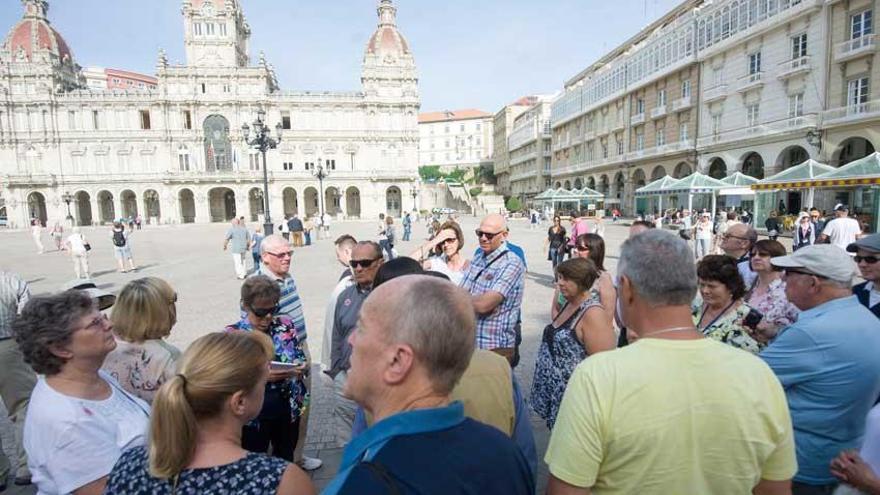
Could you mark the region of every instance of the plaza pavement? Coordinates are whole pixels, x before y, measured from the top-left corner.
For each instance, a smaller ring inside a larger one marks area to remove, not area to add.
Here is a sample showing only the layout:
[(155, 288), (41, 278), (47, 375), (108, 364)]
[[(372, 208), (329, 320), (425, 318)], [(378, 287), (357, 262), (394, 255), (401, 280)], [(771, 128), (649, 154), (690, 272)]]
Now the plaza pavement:
[[(238, 319), (240, 281), (235, 278), (231, 256), (222, 250), (225, 224), (148, 227), (135, 232), (131, 239), (134, 258), (140, 269), (135, 273), (116, 273), (109, 228), (88, 228), (82, 230), (93, 246), (90, 257), (91, 275), (101, 288), (117, 292), (127, 281), (144, 276), (157, 276), (166, 279), (178, 292), (178, 322), (169, 338), (170, 342), (183, 349), (196, 338), (209, 332), (221, 330)], [(547, 227), (532, 230), (524, 221), (512, 220), (510, 240), (525, 248), (528, 264), (522, 313), (523, 329), (522, 362), (515, 371), (525, 393), (530, 390), (536, 355), (544, 326), (548, 323), (550, 302), (552, 297), (552, 273), (543, 245)], [(336, 262), (331, 240), (326, 239), (295, 251), (291, 268), (304, 303), (311, 353), (316, 359), (320, 354), (325, 304), (343, 268)], [(38, 256), (29, 233), (23, 231), (0, 231), (4, 264), (0, 268), (20, 273), (29, 283), (34, 294), (54, 291), (73, 277), (72, 265), (67, 254), (51, 251)], [(319, 490), (333, 477), (341, 459), (341, 450), (337, 448), (331, 419), (332, 401), (331, 381), (316, 366), (313, 370), (313, 404), (305, 453), (324, 459), (324, 467), (311, 474)], [(620, 245), (627, 235), (626, 227), (609, 222), (606, 231), (606, 269), (614, 271)], [(349, 232), (359, 240), (376, 239), (377, 222), (336, 222), (332, 227), (331, 238)], [(477, 246), (474, 232), (479, 219), (464, 216), (461, 220), (466, 239), (464, 252), (469, 256)], [(532, 415), (539, 457), (543, 457), (550, 436), (543, 421)], [(408, 253), (426, 238), (426, 224), (416, 223), (413, 229), (414, 241), (398, 243), (399, 253)], [(10, 427), (1, 408), (0, 433), (7, 448), (11, 444)], [(547, 470), (541, 459), (538, 480), (539, 493), (543, 493), (547, 478)], [(11, 480), (7, 494), (35, 494), (34, 488), (12, 487)], [(51, 240), (44, 235), (44, 244), (50, 249)], [(402, 226), (398, 225), (398, 235), (402, 238)]]

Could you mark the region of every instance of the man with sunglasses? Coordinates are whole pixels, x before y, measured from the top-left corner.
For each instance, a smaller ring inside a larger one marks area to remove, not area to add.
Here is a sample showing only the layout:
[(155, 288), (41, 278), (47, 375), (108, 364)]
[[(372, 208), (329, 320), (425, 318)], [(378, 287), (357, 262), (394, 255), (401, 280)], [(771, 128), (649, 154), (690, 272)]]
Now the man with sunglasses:
[(863, 238), (849, 245), (846, 250), (856, 255), (852, 258), (857, 264), (862, 277), (866, 281), (853, 287), (853, 291), (860, 303), (871, 311), (876, 317), (880, 318), (880, 262), (880, 234), (874, 234)]
[[(302, 301), (298, 293), (297, 285), (290, 272), (293, 251), (288, 240), (277, 234), (264, 237), (260, 247), (262, 264), (251, 276), (264, 275), (277, 282), (281, 291), (276, 315), (288, 317), (302, 334), (303, 346), (307, 361), (310, 365), (312, 361), (307, 342), (307, 333)], [(308, 471), (319, 468), (322, 464), (322, 460), (301, 455), (301, 446), (305, 444), (305, 436), (307, 431), (309, 411), (306, 409), (300, 420), (300, 446), (294, 454), (295, 461), (304, 469)], [(304, 380), (307, 390), (311, 391), (311, 375), (307, 375)]]
[(505, 218), (498, 214), (490, 214), (484, 218), (476, 232), (480, 249), (472, 261), (460, 285), (471, 294), (474, 308), (477, 318), (476, 344), (478, 348), (491, 350), (507, 358), (513, 365), (515, 361), (518, 320), (523, 293), (525, 266), (521, 259), (512, 252), (506, 243), (508, 229)]
[(880, 344), (880, 321), (852, 295), (852, 282), (856, 274), (856, 265), (845, 251), (833, 245), (820, 244), (803, 247), (791, 255), (771, 258), (771, 264), (784, 269), (787, 298), (802, 311), (797, 321), (784, 329), (759, 356), (773, 369), (785, 390), (795, 433), (798, 467), (792, 489), (794, 495), (832, 493), (837, 481), (830, 471), (830, 462), (841, 452), (859, 447), (864, 433), (865, 417), (880, 394), (880, 360), (877, 355)]
[(330, 366), (326, 372), (333, 380), (333, 388), (335, 399), (333, 417), (336, 427), (337, 442), (341, 448), (349, 442), (357, 406), (355, 402), (345, 396), (343, 392), (347, 384), (352, 348), (348, 338), (356, 327), (362, 305), (372, 291), (377, 272), (384, 262), (382, 249), (377, 242), (369, 241), (361, 241), (354, 246), (349, 263), (352, 271), (353, 284), (342, 291), (338, 297), (333, 317), (333, 328), (331, 341)]

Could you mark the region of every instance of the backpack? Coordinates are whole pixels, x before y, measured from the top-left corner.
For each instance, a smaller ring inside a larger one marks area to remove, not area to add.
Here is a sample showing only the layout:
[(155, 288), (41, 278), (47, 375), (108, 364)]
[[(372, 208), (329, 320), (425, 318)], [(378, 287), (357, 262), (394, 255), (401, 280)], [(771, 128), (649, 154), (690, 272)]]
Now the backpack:
[(124, 235), (124, 231), (120, 230), (114, 230), (113, 235), (113, 244), (118, 247), (122, 247), (126, 245), (126, 240)]

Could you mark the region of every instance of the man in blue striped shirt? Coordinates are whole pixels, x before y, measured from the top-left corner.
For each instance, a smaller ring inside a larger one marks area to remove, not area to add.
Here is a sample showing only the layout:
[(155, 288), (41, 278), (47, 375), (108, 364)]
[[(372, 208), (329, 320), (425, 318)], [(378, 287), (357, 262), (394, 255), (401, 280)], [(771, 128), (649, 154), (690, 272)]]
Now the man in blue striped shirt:
[[(307, 338), (306, 324), (304, 316), (303, 306), (294, 280), (290, 272), (290, 268), (293, 251), (288, 240), (278, 235), (270, 235), (263, 239), (261, 245), (261, 255), (262, 263), (252, 275), (265, 275), (277, 282), (281, 290), (281, 294), (276, 315), (283, 315), (289, 317), (303, 337), (304, 343)], [(305, 406), (300, 424), (300, 437), (294, 457), (297, 463), (306, 470), (313, 470), (318, 468), (322, 465), (322, 461), (302, 455), (302, 448), (305, 444), (309, 413), (309, 408)], [(311, 391), (311, 374), (304, 376), (304, 380), (307, 389)], [(307, 342), (304, 346), (306, 357), (311, 365), (311, 358)]]

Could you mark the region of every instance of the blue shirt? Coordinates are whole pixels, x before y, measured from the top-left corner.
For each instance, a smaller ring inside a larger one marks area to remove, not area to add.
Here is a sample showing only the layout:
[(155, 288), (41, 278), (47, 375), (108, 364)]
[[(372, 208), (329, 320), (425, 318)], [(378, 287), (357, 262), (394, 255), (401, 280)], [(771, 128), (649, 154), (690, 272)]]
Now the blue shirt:
[(351, 441), (345, 449), (339, 473), (322, 493), (326, 495), (348, 494), (357, 495), (386, 495), (393, 492), (393, 486), (402, 494), (414, 493), (444, 495), (456, 493), (470, 493), (484, 495), (531, 495), (535, 493), (535, 482), (527, 462), (522, 453), (505, 434), (494, 428), (465, 417), (462, 403), (455, 402), (446, 407), (402, 412), (382, 420)]
[(500, 348), (512, 348), (516, 346), (517, 326), (520, 320), (520, 309), (523, 295), (525, 267), (520, 258), (511, 252), (506, 244), (501, 246), (488, 254), (481, 250), (472, 260), (459, 286), (475, 297), (489, 292), (497, 292), (503, 296), (502, 302), (490, 313), (477, 315), (476, 343), (478, 348), (490, 350)]
[(865, 418), (880, 393), (880, 320), (860, 304), (854, 295), (833, 300), (801, 313), (797, 321), (785, 329), (760, 355), (774, 371), (785, 389), (793, 424), (799, 470), (794, 480), (807, 484), (820, 485), (837, 482), (829, 470), (829, 462), (843, 450), (859, 448), (864, 432)]

